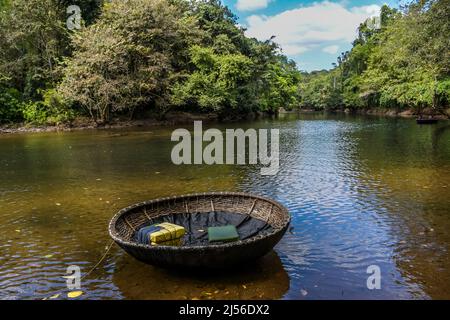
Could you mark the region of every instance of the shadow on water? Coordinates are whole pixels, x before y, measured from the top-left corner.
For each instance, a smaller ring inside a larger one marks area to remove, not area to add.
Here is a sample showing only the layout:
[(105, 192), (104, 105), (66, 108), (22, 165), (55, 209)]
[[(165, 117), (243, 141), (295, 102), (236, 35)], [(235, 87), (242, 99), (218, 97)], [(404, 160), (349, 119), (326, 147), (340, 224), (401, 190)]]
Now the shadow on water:
[(279, 257), (274, 250), (258, 260), (252, 263), (225, 270), (205, 270), (201, 271), (183, 270), (167, 270), (142, 263), (123, 253), (116, 261), (116, 269), (111, 279), (126, 299), (159, 299), (163, 300), (172, 299), (280, 299), (289, 289), (289, 277), (284, 268)]

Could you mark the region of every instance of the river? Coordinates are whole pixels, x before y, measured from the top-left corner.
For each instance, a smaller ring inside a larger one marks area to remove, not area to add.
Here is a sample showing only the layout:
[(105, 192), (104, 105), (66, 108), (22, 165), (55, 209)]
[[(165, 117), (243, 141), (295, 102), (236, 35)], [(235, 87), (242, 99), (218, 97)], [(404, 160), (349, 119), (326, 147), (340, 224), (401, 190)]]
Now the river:
[[(107, 229), (110, 218), (120, 209), (136, 202), (164, 196), (209, 191), (243, 191), (268, 196), (284, 204), (291, 212), (293, 228), (269, 254), (254, 264), (220, 273), (191, 273), (170, 271), (139, 263), (115, 245), (100, 267), (82, 282), (83, 299), (391, 299), (450, 299), (450, 123), (443, 121), (436, 125), (420, 126), (410, 119), (385, 118), (344, 115), (307, 114), (279, 116), (281, 118), (207, 126), (220, 128), (280, 128), (280, 170), (276, 176), (262, 176), (258, 166), (207, 165), (173, 166), (170, 156), (174, 143), (170, 141), (171, 132), (177, 127), (157, 127), (53, 133), (0, 135), (0, 299), (43, 299), (60, 292), (66, 293), (66, 267), (76, 264), (85, 273), (100, 259), (110, 241)], [(367, 286), (367, 267), (377, 265), (381, 273), (381, 289), (369, 290)], [(184, 126), (192, 130), (193, 124)]]

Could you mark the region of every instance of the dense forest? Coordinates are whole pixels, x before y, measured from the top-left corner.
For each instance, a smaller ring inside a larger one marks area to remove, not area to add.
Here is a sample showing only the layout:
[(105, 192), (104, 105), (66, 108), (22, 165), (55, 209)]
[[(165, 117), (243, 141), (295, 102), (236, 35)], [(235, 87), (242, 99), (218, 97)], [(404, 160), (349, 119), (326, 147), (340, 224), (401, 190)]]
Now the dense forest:
[(79, 30), (70, 31), (66, 26), (68, 1), (46, 0), (14, 0), (3, 5), (0, 21), (0, 73), (1, 77), (0, 96), (1, 120), (47, 123), (65, 122), (80, 114), (88, 115), (98, 123), (108, 122), (114, 114), (131, 118), (150, 114), (162, 118), (168, 110), (176, 108), (190, 111), (211, 112), (228, 116), (257, 110), (275, 112), (277, 106), (296, 107), (299, 103), (299, 73), (294, 63), (281, 54), (277, 45), (270, 39), (264, 42), (246, 37), (242, 28), (237, 25), (235, 16), (217, 0), (194, 1), (178, 0), (137, 0), (101, 2), (90, 0), (70, 1), (89, 13)]
[[(295, 63), (283, 55), (274, 37), (263, 42), (246, 36), (244, 28), (238, 25), (236, 16), (218, 0), (129, 0), (125, 1), (75, 0), (0, 0), (0, 123), (21, 122), (50, 125), (69, 122), (80, 116), (88, 117), (98, 123), (107, 123), (115, 116), (128, 119), (153, 116), (162, 119), (169, 110), (214, 113), (223, 118), (257, 112), (276, 113), (280, 107), (289, 110), (299, 108), (328, 109), (389, 108), (422, 110), (429, 107), (443, 114), (450, 100), (449, 50), (450, 0), (418, 0), (401, 9), (382, 8), (380, 25), (374, 28), (370, 20), (360, 25), (352, 50), (341, 54), (333, 69), (309, 73), (300, 72)], [(66, 24), (72, 13), (67, 9), (71, 4), (81, 7), (80, 27), (71, 30)]]
[(327, 109), (346, 108), (350, 109), (387, 108), (399, 110), (411, 109), (419, 114), (427, 108), (434, 114), (443, 113), (449, 108), (450, 90), (450, 0), (427, 1), (419, 0), (399, 9), (392, 9), (385, 5), (382, 8), (378, 24), (371, 18), (358, 27), (358, 35), (351, 50), (343, 53), (338, 57), (333, 69), (329, 71), (324, 70), (303, 75), (301, 86), (301, 106), (319, 109)]

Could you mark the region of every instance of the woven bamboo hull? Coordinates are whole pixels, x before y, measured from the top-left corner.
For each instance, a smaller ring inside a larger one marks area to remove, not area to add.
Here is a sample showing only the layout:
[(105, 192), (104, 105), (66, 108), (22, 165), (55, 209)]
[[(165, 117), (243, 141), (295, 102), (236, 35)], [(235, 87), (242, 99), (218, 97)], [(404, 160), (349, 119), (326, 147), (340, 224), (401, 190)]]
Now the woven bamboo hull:
[[(278, 243), (285, 233), (290, 223), (290, 216), (287, 210), (280, 204), (267, 198), (241, 193), (207, 193), (160, 199), (144, 202), (121, 210), (111, 221), (109, 231), (115, 242), (129, 254), (142, 262), (163, 267), (202, 268), (222, 268), (240, 264), (258, 259), (266, 254)], [(253, 217), (266, 221), (275, 229), (269, 234), (259, 235), (247, 240), (229, 243), (203, 246), (184, 247), (166, 246), (152, 246), (135, 243), (132, 238), (137, 226), (141, 225), (147, 219), (166, 214), (175, 214), (186, 210), (190, 212), (209, 212), (211, 208), (219, 210), (228, 210), (236, 213), (249, 214)]]
[(131, 247), (119, 244), (128, 254), (145, 263), (157, 266), (169, 268), (173, 267), (194, 268), (220, 268), (229, 267), (243, 263), (257, 260), (272, 250), (275, 245), (280, 241), (286, 230), (286, 227), (283, 231), (267, 238), (240, 246), (220, 247), (210, 247), (199, 250), (194, 247), (190, 250), (158, 250), (137, 247)]

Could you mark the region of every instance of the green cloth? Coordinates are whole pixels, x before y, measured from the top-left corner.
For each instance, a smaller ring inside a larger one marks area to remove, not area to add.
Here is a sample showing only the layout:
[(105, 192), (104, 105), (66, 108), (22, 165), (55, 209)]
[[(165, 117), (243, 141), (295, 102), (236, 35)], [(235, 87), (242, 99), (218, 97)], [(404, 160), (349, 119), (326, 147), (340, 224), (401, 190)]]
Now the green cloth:
[(239, 235), (238, 235), (236, 227), (232, 225), (226, 225), (228, 226), (214, 227), (209, 227), (208, 230), (208, 236), (209, 242), (230, 242), (239, 240)]

